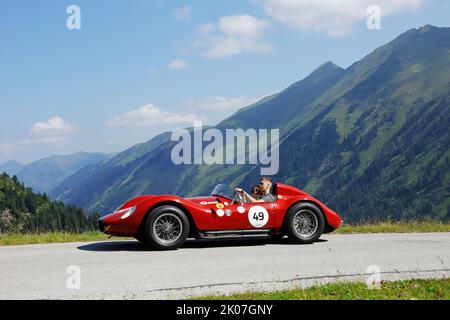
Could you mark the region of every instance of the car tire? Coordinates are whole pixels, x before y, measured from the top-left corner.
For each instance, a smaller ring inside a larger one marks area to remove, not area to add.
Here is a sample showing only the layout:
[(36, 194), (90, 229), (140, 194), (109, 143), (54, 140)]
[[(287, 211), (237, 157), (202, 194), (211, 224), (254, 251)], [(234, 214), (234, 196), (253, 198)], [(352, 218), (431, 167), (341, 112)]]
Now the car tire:
[(303, 244), (307, 244), (312, 243), (318, 240), (324, 231), (325, 223), (324, 217), (320, 209), (315, 205), (311, 203), (299, 203), (290, 208), (286, 217), (286, 232), (290, 240), (296, 243)]
[(283, 239), (286, 235), (285, 233), (280, 233), (278, 234), (272, 234), (271, 237), (273, 240), (279, 240)]
[(134, 238), (141, 243), (145, 244), (145, 237), (141, 235), (137, 236)]
[(175, 250), (184, 244), (189, 234), (189, 221), (185, 213), (179, 208), (172, 206), (161, 206), (150, 212), (146, 221), (144, 233), (145, 243), (155, 250)]

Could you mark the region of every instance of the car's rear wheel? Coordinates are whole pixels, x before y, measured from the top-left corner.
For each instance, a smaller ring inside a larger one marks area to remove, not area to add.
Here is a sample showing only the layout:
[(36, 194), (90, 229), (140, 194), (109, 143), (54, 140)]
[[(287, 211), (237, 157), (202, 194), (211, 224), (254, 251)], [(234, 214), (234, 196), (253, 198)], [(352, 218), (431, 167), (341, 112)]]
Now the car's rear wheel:
[(151, 247), (157, 250), (173, 250), (179, 248), (186, 240), (189, 234), (189, 222), (185, 213), (177, 207), (171, 206), (164, 206), (154, 209), (148, 216), (145, 227), (145, 242)]
[(284, 233), (279, 233), (277, 234), (273, 234), (272, 233), (271, 238), (275, 240), (280, 240), (284, 238), (286, 234)]
[(317, 241), (323, 233), (325, 224), (324, 217), (320, 209), (316, 205), (309, 203), (299, 203), (291, 208), (288, 213), (286, 219), (286, 231), (290, 240), (299, 243), (311, 243)]

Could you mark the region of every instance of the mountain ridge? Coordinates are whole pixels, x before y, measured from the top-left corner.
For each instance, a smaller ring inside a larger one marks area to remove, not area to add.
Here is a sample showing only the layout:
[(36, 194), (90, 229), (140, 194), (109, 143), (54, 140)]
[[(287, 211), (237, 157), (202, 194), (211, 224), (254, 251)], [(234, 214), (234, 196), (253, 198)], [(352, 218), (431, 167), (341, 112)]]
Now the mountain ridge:
[(90, 153), (80, 151), (69, 155), (53, 155), (49, 157), (37, 160), (25, 166), (16, 174), (19, 179), (35, 191), (40, 193), (49, 192), (69, 176), (75, 173), (84, 167), (91, 164), (101, 162), (109, 158), (110, 155), (99, 153)]

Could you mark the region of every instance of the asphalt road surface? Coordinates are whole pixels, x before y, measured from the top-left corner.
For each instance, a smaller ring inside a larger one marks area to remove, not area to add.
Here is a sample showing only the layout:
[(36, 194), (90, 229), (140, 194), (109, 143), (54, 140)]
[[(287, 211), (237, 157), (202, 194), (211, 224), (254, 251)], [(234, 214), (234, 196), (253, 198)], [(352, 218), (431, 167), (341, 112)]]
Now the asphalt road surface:
[(291, 245), (287, 239), (278, 240), (210, 241), (188, 241), (180, 250), (165, 252), (150, 251), (135, 241), (115, 241), (91, 243), (77, 243), (0, 247), (0, 299), (176, 299), (208, 294), (225, 294), (253, 290), (274, 290), (290, 288), (299, 285), (305, 286), (333, 281), (367, 280), (370, 274), (379, 268), (381, 280), (391, 280), (417, 278), (441, 278), (450, 276), (450, 233), (422, 234), (326, 235), (321, 241), (311, 245)]

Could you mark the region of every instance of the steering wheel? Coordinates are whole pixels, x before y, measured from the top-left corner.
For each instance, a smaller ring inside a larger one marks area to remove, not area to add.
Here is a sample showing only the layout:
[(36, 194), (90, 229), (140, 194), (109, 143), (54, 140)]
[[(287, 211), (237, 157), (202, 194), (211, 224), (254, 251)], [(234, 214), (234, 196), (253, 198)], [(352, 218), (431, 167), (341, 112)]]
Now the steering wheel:
[(246, 202), (246, 200), (243, 194), (240, 192), (235, 191), (234, 194), (233, 200), (232, 198), (233, 203), (238, 203), (238, 202), (242, 205), (244, 205)]

